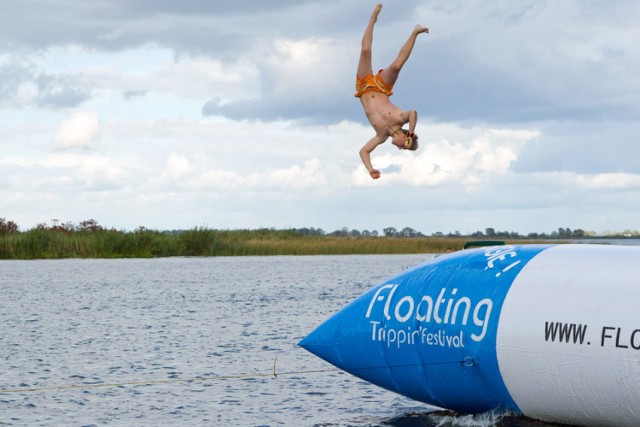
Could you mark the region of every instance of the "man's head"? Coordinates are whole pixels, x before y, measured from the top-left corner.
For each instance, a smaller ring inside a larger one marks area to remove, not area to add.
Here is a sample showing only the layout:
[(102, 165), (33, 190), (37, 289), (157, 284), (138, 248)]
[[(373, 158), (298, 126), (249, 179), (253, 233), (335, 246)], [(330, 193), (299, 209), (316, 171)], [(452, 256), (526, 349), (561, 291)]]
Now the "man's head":
[(392, 144), (396, 146), (400, 149), (406, 149), (414, 151), (418, 148), (418, 135), (414, 133), (415, 134), (411, 134), (406, 130), (402, 129), (392, 135)]

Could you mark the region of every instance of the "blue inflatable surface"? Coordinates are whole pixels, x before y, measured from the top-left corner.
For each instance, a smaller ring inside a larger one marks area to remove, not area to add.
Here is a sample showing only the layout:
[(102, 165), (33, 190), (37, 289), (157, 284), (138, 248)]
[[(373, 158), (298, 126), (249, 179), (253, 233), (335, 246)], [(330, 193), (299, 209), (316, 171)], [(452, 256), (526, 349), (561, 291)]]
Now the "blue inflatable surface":
[(507, 391), (499, 372), (496, 351), (496, 338), (499, 314), (506, 295), (514, 279), (528, 261), (549, 246), (530, 246), (515, 248), (511, 245), (462, 251), (443, 256), (398, 276), (374, 288), (354, 301), (324, 323), (300, 342), (301, 346), (332, 364), (367, 381), (411, 398), (445, 408), (469, 412), (481, 412), (501, 407), (511, 410), (520, 410)]
[(533, 418), (566, 424), (592, 426), (640, 426), (640, 318), (637, 305), (640, 300), (640, 247), (597, 245), (523, 245), (487, 247), (462, 251), (437, 258), (375, 287), (339, 311), (300, 342), (301, 346), (332, 364), (369, 382), (428, 404), (468, 413), (502, 410), (516, 411)]

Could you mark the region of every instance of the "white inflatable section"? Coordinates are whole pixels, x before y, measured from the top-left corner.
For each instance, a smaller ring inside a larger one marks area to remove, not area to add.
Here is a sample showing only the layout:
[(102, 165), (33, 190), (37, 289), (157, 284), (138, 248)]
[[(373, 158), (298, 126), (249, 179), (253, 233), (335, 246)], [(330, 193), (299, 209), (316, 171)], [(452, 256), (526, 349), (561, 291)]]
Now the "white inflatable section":
[(582, 245), (560, 245), (548, 249), (535, 256), (518, 275), (506, 297), (499, 320), (496, 348), (500, 370), (510, 394), (525, 415), (543, 420), (592, 426), (637, 426), (640, 418), (640, 248), (635, 247)]

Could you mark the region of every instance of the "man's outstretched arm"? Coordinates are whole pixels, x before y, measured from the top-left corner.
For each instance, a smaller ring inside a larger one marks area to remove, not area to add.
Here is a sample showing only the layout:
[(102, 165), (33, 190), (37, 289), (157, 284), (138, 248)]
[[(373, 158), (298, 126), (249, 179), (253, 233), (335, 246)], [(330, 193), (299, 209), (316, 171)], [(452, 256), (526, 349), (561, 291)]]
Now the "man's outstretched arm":
[(373, 168), (370, 157), (371, 152), (379, 145), (383, 143), (387, 138), (376, 135), (376, 136), (371, 139), (360, 149), (359, 153), (362, 161), (364, 165), (373, 179), (377, 179), (381, 176), (380, 171)]

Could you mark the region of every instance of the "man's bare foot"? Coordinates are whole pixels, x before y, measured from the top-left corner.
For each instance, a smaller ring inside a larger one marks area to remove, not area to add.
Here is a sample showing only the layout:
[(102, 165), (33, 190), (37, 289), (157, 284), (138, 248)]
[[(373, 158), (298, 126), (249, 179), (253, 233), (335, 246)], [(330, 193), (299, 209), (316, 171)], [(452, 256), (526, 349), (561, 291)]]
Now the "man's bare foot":
[(426, 27), (420, 25), (416, 25), (413, 31), (414, 34), (427, 33), (429, 32), (429, 29)]
[(377, 18), (382, 8), (382, 4), (378, 4), (375, 8), (372, 14), (371, 19), (372, 22), (376, 22), (377, 20)]

